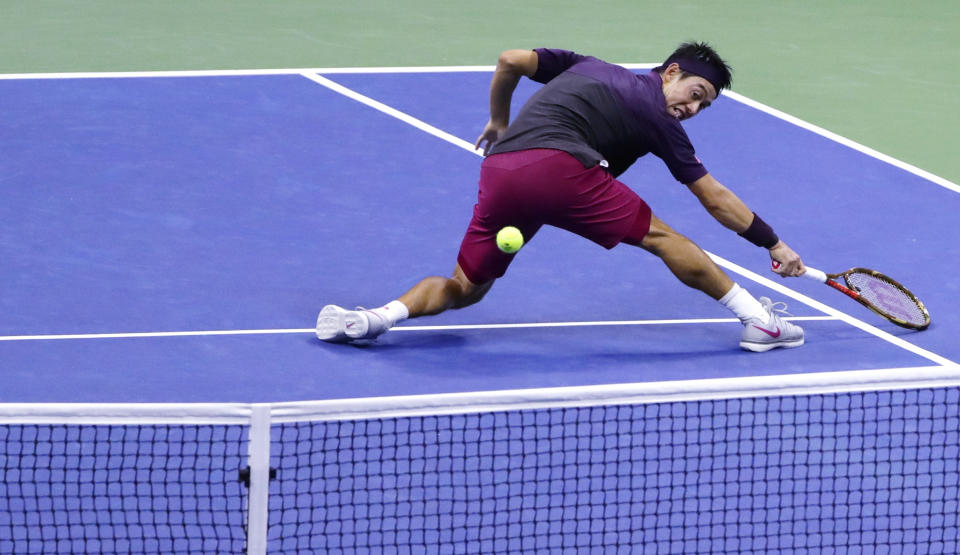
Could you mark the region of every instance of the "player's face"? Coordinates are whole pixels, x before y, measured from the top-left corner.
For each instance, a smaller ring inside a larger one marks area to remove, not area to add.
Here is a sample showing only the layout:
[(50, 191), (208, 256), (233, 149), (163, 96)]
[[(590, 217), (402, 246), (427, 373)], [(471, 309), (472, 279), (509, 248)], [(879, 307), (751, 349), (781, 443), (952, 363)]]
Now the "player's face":
[(668, 114), (681, 120), (689, 119), (710, 105), (716, 98), (717, 94), (712, 84), (700, 76), (683, 73), (676, 64), (671, 64), (663, 73), (663, 91), (666, 101), (666, 107)]

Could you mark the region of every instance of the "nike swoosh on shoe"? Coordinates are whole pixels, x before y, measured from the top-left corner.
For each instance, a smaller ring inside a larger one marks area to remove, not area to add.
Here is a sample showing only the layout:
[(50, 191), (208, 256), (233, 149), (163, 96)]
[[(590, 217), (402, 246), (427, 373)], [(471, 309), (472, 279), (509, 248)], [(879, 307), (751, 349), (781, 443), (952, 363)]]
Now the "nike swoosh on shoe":
[(753, 327), (765, 333), (773, 338), (777, 338), (781, 335), (781, 331), (778, 326), (775, 331), (771, 331), (756, 325), (753, 325)]

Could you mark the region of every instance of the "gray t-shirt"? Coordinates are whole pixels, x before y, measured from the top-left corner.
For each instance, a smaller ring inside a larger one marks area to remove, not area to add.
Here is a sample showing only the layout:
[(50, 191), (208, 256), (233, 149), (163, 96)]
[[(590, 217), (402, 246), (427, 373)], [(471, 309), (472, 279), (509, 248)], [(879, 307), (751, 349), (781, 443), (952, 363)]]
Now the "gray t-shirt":
[(588, 168), (603, 163), (612, 175), (619, 176), (641, 156), (651, 152), (662, 159), (674, 177), (683, 184), (692, 183), (708, 173), (697, 157), (686, 133), (678, 120), (667, 112), (660, 75), (654, 72), (638, 75), (622, 67), (569, 51), (552, 49), (536, 49), (538, 56), (538, 69), (532, 80), (545, 84), (524, 105), (501, 139), (492, 147), (490, 154), (540, 148), (556, 149), (568, 152)]

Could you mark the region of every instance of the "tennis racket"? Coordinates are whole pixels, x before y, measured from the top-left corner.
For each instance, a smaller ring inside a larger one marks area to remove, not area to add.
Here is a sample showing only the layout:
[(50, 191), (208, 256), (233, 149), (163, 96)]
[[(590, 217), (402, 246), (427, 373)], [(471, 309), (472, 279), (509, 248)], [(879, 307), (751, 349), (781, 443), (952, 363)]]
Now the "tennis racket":
[[(828, 274), (807, 265), (804, 277), (823, 283), (843, 293), (898, 326), (916, 330), (925, 330), (930, 324), (930, 316), (924, 304), (911, 292), (898, 282), (879, 272), (865, 268), (853, 268), (841, 273)], [(834, 280), (843, 278), (845, 285)]]

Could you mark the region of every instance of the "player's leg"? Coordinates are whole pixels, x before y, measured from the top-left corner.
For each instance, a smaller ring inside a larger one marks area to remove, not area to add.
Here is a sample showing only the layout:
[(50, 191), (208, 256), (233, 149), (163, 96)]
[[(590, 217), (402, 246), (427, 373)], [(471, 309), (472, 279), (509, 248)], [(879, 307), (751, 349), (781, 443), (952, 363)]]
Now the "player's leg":
[(532, 239), (541, 225), (520, 222), (518, 218), (509, 219), (477, 217), (484, 213), (479, 202), (462, 242), (457, 262), (452, 277), (431, 276), (423, 279), (396, 300), (378, 308), (370, 309), (347, 310), (335, 305), (327, 305), (321, 311), (318, 317), (316, 329), (317, 337), (323, 341), (336, 342), (373, 339), (405, 319), (438, 314), (447, 310), (463, 308), (479, 302), (491, 288), (495, 280), (504, 275), (515, 254), (508, 254), (499, 250), (496, 243), (496, 232), (508, 222), (518, 226), (528, 241)]
[(496, 243), (496, 234), (503, 226), (512, 225), (518, 227), (529, 243), (541, 225), (531, 215), (530, 205), (536, 207), (542, 196), (518, 194), (537, 181), (539, 162), (544, 162), (554, 151), (500, 154), (486, 158), (482, 164), (477, 203), (470, 223), (462, 240), (456, 266), (451, 277), (431, 276), (422, 280), (396, 300), (374, 309), (347, 310), (335, 305), (326, 305), (317, 317), (317, 337), (323, 340), (335, 342), (375, 338), (402, 320), (440, 313), (449, 309), (462, 308), (479, 302), (491, 288), (495, 280), (504, 275), (515, 255), (500, 251)]
[(438, 314), (449, 309), (459, 309), (479, 302), (491, 288), (495, 280), (492, 279), (481, 284), (475, 284), (468, 279), (458, 262), (451, 277), (432, 276), (422, 280), (398, 299), (407, 309), (409, 318)]
[[(695, 244), (687, 238), (676, 232), (656, 216), (651, 214), (649, 229), (640, 241), (638, 245), (659, 257), (682, 283), (704, 292), (715, 300), (719, 300), (734, 287), (734, 282)], [(630, 244), (638, 243), (628, 237), (623, 241)]]
[(661, 220), (651, 214), (649, 231), (638, 241), (636, 236), (625, 238), (624, 242), (639, 246), (661, 258), (675, 276), (686, 285), (704, 292), (732, 311), (744, 324), (740, 345), (744, 349), (760, 352), (779, 347), (797, 347), (804, 343), (804, 334), (802, 328), (784, 320), (774, 311), (774, 304), (767, 298), (756, 299), (733, 281), (692, 241), (673, 230)]
[(659, 256), (680, 281), (707, 294), (733, 312), (746, 325), (741, 340), (741, 346), (746, 349), (759, 351), (773, 348), (798, 346), (803, 343), (803, 331), (797, 326), (781, 320), (772, 313), (772, 303), (767, 299), (758, 300), (736, 284), (693, 242), (676, 232), (654, 215), (647, 204), (631, 189), (598, 167), (585, 169), (568, 192), (563, 208), (555, 219), (548, 219), (547, 222), (583, 236), (607, 248), (611, 248), (621, 242), (641, 247)]
[(451, 278), (432, 276), (423, 279), (398, 299), (378, 308), (349, 310), (333, 305), (327, 305), (321, 310), (317, 321), (316, 332), (319, 339), (332, 342), (373, 339), (379, 336), (402, 320), (441, 313), (449, 309), (463, 308), (480, 301), (493, 285), (492, 279), (481, 284), (475, 284), (468, 279), (458, 263)]

